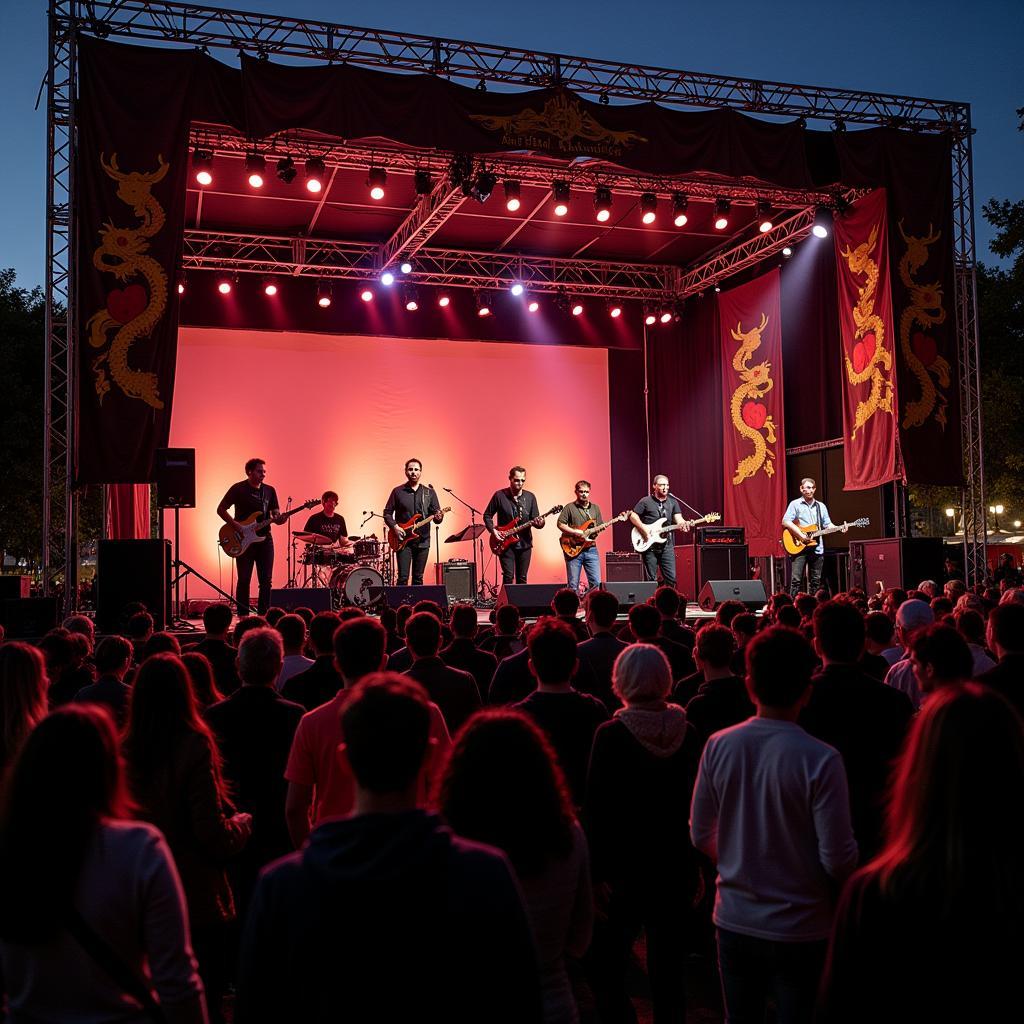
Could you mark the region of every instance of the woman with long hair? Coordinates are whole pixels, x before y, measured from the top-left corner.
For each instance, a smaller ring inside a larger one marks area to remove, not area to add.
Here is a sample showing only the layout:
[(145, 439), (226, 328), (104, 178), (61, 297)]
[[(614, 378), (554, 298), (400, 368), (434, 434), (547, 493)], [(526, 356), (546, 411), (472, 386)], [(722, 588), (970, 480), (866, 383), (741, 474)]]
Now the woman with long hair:
[(47, 694), (49, 683), (42, 652), (31, 645), (16, 641), (0, 644), (0, 793), (2, 793), (6, 776), (26, 737), (47, 713)]
[(114, 724), (107, 711), (85, 703), (55, 710), (27, 737), (11, 773), (0, 825), (0, 967), (10, 1020), (142, 1022), (162, 1019), (173, 1024), (199, 1024), (206, 1020), (202, 991), (190, 945), (187, 914), (173, 859), (159, 831), (147, 823), (133, 821)]
[(182, 662), (185, 666), (191, 681), (196, 702), (201, 711), (224, 699), (224, 696), (217, 687), (211, 662), (207, 656), (196, 651), (187, 651), (181, 655)]
[(500, 848), (509, 858), (522, 886), (539, 953), (546, 1024), (570, 1024), (579, 1018), (565, 963), (565, 956), (580, 958), (589, 946), (593, 920), (593, 911), (586, 841), (574, 814), (565, 780), (548, 739), (525, 714), (507, 709), (489, 709), (474, 714), (457, 734), (435, 799), (441, 816), (458, 835)]
[(972, 683), (933, 692), (918, 716), (894, 772), (886, 842), (878, 856), (850, 878), (840, 901), (821, 990), (820, 1018), (827, 1021), (951, 1021), (1012, 1019), (1020, 1015), (1019, 967), (1024, 956), (1024, 725), (1007, 701), (989, 688)]
[(235, 919), (235, 908), (225, 868), (226, 861), (243, 847), (251, 834), (251, 814), (234, 813), (221, 772), (221, 757), (212, 733), (199, 714), (188, 673), (179, 656), (160, 652), (142, 663), (133, 686), (125, 738), (125, 751), (132, 794), (140, 806), (140, 816), (156, 825), (164, 834), (177, 863), (189, 909), (197, 957), (206, 990), (211, 1020), (220, 1020), (220, 1001), (228, 981), (230, 953), (227, 948), (227, 926)]

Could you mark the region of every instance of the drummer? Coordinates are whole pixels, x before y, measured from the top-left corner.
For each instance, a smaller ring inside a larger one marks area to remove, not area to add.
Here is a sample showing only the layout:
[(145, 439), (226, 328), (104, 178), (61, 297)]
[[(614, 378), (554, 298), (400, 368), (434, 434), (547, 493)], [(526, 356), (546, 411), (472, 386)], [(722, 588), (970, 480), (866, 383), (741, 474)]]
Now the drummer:
[(346, 523), (343, 516), (335, 514), (339, 498), (336, 492), (328, 490), (322, 496), (322, 510), (309, 517), (304, 526), (304, 532), (315, 534), (326, 539), (318, 543), (337, 545), (342, 553), (351, 554), (354, 549), (352, 542), (348, 539)]

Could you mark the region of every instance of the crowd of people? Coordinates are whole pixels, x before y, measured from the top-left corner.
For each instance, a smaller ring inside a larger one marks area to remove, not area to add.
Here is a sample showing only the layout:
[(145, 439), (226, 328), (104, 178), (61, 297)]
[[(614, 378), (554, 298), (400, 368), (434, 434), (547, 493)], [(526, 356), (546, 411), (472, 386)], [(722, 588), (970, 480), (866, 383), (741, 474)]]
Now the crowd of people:
[(204, 614), (205, 639), (184, 646), (140, 608), (128, 610), (122, 634), (95, 638), (91, 619), (76, 615), (35, 643), (0, 642), (0, 984), (9, 1021), (220, 1022), (420, 1019), (562, 1023), (636, 1021), (631, 971), (642, 948), (655, 1024), (684, 1024), (687, 1011), (687, 960), (704, 955), (716, 967), (727, 1021), (806, 1022), (1006, 1019), (1020, 1014), (1015, 973), (1024, 944), (1024, 589), (972, 589), (955, 580), (877, 594), (774, 594), (759, 616), (729, 600), (710, 618), (687, 623), (685, 597), (667, 586), (623, 617), (614, 593), (559, 591), (548, 614), (529, 624), (508, 604), (481, 630), (475, 608), (423, 603), (383, 614), (273, 610), (233, 622), (229, 607), (213, 604)]

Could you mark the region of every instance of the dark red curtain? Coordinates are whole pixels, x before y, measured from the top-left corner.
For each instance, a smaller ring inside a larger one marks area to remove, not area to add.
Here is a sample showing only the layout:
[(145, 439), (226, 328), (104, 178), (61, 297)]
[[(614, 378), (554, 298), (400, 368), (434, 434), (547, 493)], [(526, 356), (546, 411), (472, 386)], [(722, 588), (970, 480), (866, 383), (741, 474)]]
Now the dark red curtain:
[(150, 537), (150, 484), (113, 484), (106, 487), (107, 539), (146, 539)]
[[(643, 352), (620, 349), (608, 349), (608, 389), (612, 494), (609, 501), (598, 500), (608, 518), (632, 507), (647, 490), (645, 437), (643, 428), (644, 414)], [(616, 550), (630, 550), (630, 523), (621, 523), (613, 527), (613, 545)]]

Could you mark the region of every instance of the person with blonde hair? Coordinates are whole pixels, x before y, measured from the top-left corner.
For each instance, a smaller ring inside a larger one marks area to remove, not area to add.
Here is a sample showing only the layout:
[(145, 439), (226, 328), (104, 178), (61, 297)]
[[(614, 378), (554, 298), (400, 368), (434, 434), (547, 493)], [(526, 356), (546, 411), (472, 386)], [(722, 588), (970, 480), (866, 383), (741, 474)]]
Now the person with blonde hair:
[(47, 694), (49, 682), (42, 653), (37, 648), (25, 643), (13, 641), (0, 645), (0, 786), (27, 736), (47, 713)]

